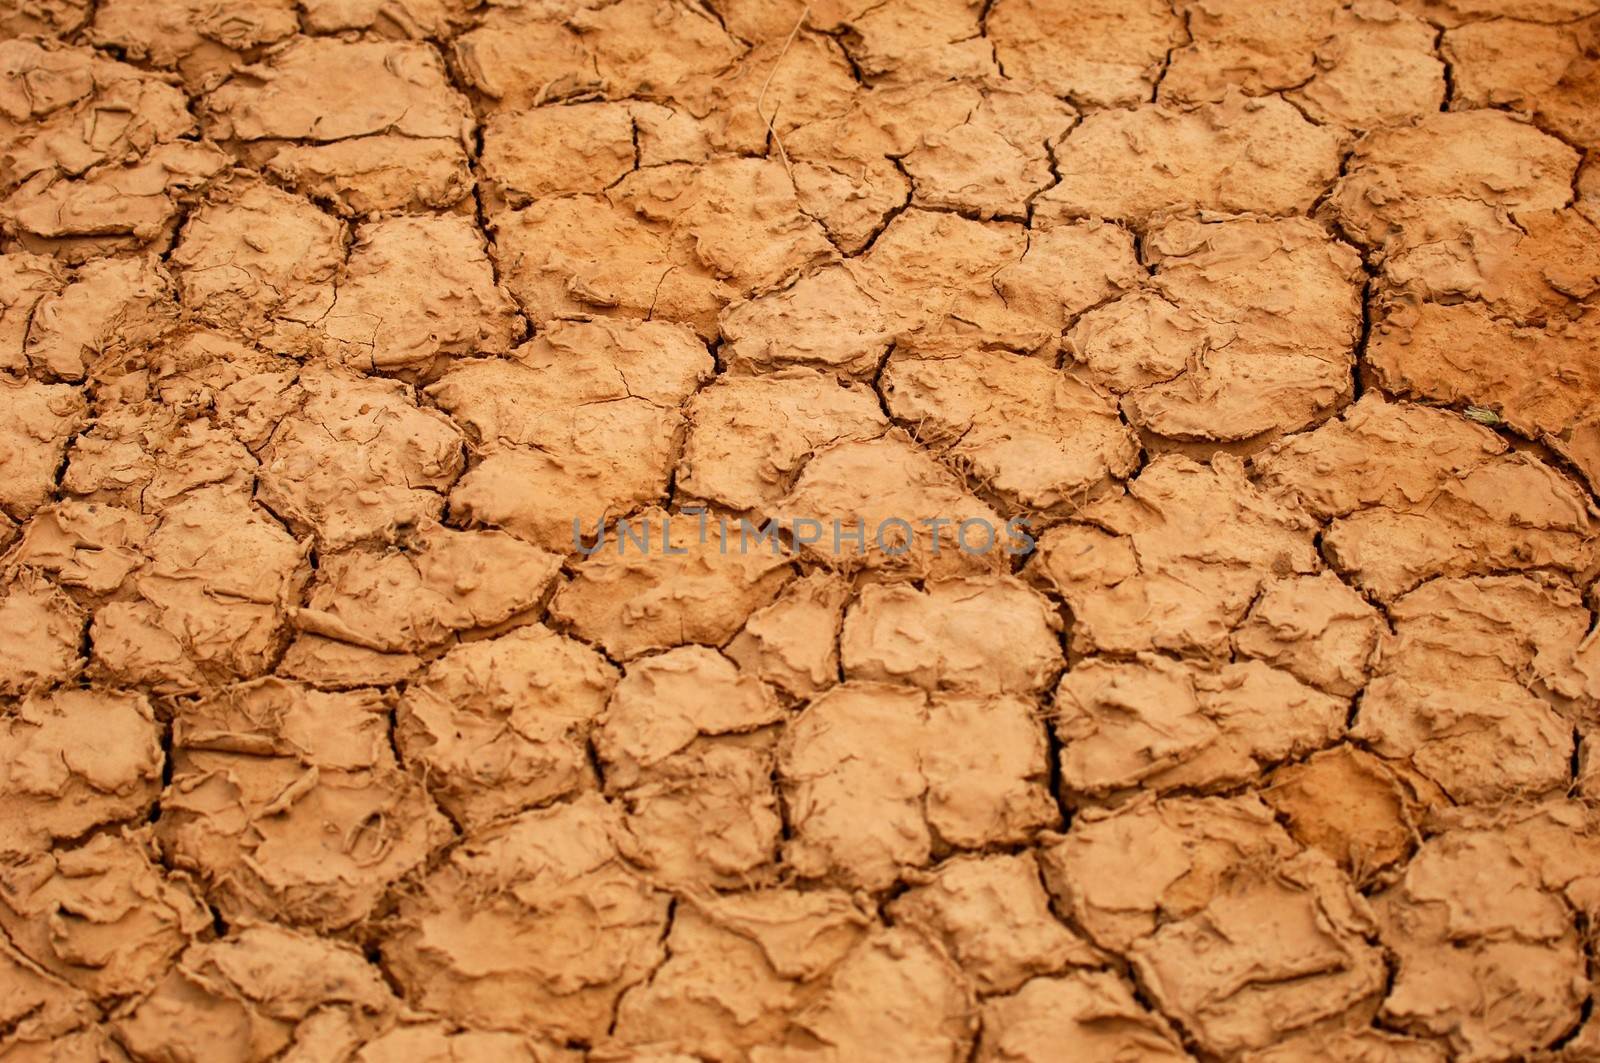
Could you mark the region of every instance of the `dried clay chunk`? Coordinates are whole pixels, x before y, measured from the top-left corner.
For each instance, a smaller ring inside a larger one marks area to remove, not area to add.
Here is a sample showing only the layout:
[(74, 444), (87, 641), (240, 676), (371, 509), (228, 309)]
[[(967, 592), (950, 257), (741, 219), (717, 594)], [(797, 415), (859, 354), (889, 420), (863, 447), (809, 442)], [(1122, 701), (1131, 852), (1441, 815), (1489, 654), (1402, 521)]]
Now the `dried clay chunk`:
[(888, 428), (876, 395), (863, 385), (841, 384), (828, 375), (797, 367), (754, 376), (723, 375), (692, 398), (687, 409), (688, 429), (675, 483), (682, 493), (738, 511), (770, 512), (809, 458), (820, 449), (843, 440), (876, 438)]
[(1441, 42), (1441, 51), (1451, 62), (1456, 107), (1510, 107), (1533, 116), (1542, 128), (1554, 130), (1570, 143), (1591, 147), (1600, 144), (1600, 123), (1595, 116), (1600, 97), (1595, 94), (1593, 46), (1600, 29), (1600, 16), (1560, 25), (1547, 25), (1500, 18), (1448, 28)]
[(425, 390), (428, 397), (472, 431), (479, 441), (481, 457), (449, 494), (452, 515), (465, 523), (495, 525), (553, 551), (572, 553), (609, 521), (665, 497), (685, 420), (676, 408), (713, 372), (711, 355), (689, 329), (664, 322), (556, 322), (506, 359), (460, 362)]
[(574, 578), (560, 589), (551, 603), (551, 617), (585, 640), (602, 646), (612, 658), (628, 659), (649, 651), (692, 643), (720, 645), (732, 637), (755, 610), (768, 604), (793, 574), (789, 555), (775, 538), (740, 540), (737, 525), (730, 539), (723, 539), (724, 527), (704, 516), (650, 509), (629, 522), (629, 532), (618, 526), (577, 566)]
[(1142, 289), (1082, 315), (1069, 334), (1068, 347), (1076, 374), (1118, 395), (1129, 422), (1145, 431), (1181, 440), (1234, 441), (1304, 428), (1348, 401), (1353, 387), (1354, 350), (1362, 329), (1362, 262), (1357, 252), (1306, 219), (1250, 219), (1209, 222), (1173, 221), (1151, 231), (1145, 241), (1146, 254), (1156, 266), (1155, 276)]
[(158, 250), (168, 243), (185, 207), (193, 203), (228, 167), (228, 156), (207, 142), (177, 140), (153, 146), (138, 162), (127, 165), (111, 163), (89, 170), (78, 179), (65, 179), (51, 171), (39, 171), (0, 204), (0, 218), (16, 237), (16, 245), (24, 250), (53, 253), (68, 263), (77, 264), (111, 253), (150, 246)]
[(840, 644), (845, 678), (910, 684), (932, 692), (945, 690), (1030, 696), (1043, 691), (1065, 667), (1059, 639), (1060, 619), (1054, 606), (1041, 595), (1012, 577), (988, 577), (929, 582), (921, 589), (905, 584), (867, 584), (845, 616)]
[[(1572, 911), (1593, 912), (1591, 891), (1599, 865), (1594, 817), (1579, 805), (1564, 802), (1535, 808), (1513, 806), (1469, 814), (1423, 844), (1396, 884), (1374, 899), (1379, 923), (1397, 961), (1394, 985), (1383, 1003), (1381, 1018), (1418, 1032), (1439, 1035), (1460, 1058), (1496, 1058), (1534, 1052), (1578, 1026), (1588, 984), (1583, 948)], [(1497, 1001), (1488, 1011), (1474, 1008), (1472, 1001)]]
[(328, 34), (352, 29), (367, 30), (376, 29), (385, 36), (401, 36), (412, 39), (448, 39), (472, 24), (473, 0), (413, 0), (403, 5), (390, 4), (380, 0), (305, 0), (302, 4), (306, 31), (315, 34)]
[[(999, 62), (1009, 77), (1027, 79), (1051, 90), (1054, 94), (1100, 107), (1132, 105), (1147, 100), (1168, 51), (1183, 40), (1183, 26), (1177, 12), (1159, 0), (1098, 0), (1065, 6), (1044, 0), (998, 0), (987, 15), (986, 28)], [(1051, 44), (1067, 40), (1075, 43), (1070, 49)]]
[[(1387, 317), (1375, 332), (1368, 356), (1376, 380), (1398, 394), (1473, 405), (1527, 436), (1561, 436), (1591, 419), (1600, 376), (1589, 354), (1600, 323), (1600, 312), (1586, 307), (1571, 317), (1559, 313), (1543, 325), (1516, 324), (1470, 304), (1446, 305), (1427, 303), (1413, 312), (1400, 311)], [(1600, 282), (1600, 258), (1589, 245), (1591, 277)]]
[(51, 498), (56, 488), (56, 478), (71, 439), (88, 421), (87, 403), (83, 391), (66, 384), (46, 384), (0, 376), (0, 400), (7, 414), (0, 430), (0, 509), (15, 519), (23, 519)]
[(90, 36), (96, 45), (113, 48), (160, 68), (179, 70), (191, 88), (207, 88), (225, 78), (243, 53), (293, 36), (299, 28), (294, 5), (290, 0), (248, 0), (223, 13), (202, 0), (109, 0), (95, 6)]
[(1356, 746), (1341, 744), (1295, 764), (1286, 765), (1275, 771), (1262, 795), (1297, 841), (1325, 852), (1346, 870), (1358, 886), (1364, 887), (1410, 853), (1428, 797), (1415, 779)]
[(1238, 461), (1220, 453), (1206, 466), (1172, 454), (1151, 460), (1124, 493), (1094, 501), (1079, 514), (1083, 522), (1061, 525), (1040, 535), (1037, 554), (1024, 569), (1037, 586), (1061, 595), (1072, 610), (1071, 646), (1080, 653), (1165, 651), (1226, 657), (1230, 632), (1243, 620), (1262, 587), (1271, 579), (1316, 572), (1320, 567), (1314, 540), (1316, 525), (1303, 512), (1251, 484)]
[(7, 373), (23, 374), (29, 369), (29, 360), (25, 352), (29, 335), (33, 328), (36, 309), (46, 297), (59, 292), (66, 282), (65, 272), (51, 257), (25, 253), (0, 254), (0, 369)]
[(715, 895), (680, 902), (666, 944), (666, 961), (648, 982), (629, 991), (620, 1001), (614, 1037), (623, 1044), (647, 1045), (659, 1052), (680, 1051), (694, 1056), (620, 1055), (621, 1059), (742, 1058), (800, 1061), (835, 1058), (871, 1058), (881, 1053), (896, 1059), (954, 1060), (965, 1057), (973, 1034), (971, 993), (960, 971), (937, 943), (912, 928), (882, 929), (848, 894), (836, 889), (797, 890), (788, 888)]
[[(0, 170), (6, 188), (53, 171), (63, 178), (80, 177), (95, 166), (135, 159), (160, 143), (168, 143), (194, 131), (182, 90), (166, 78), (85, 48), (47, 46), (41, 41), (9, 38), (0, 44), (0, 93), (8, 121), (0, 138), (6, 149)], [(93, 120), (96, 113), (120, 111), (125, 115), (119, 124), (101, 125)]]
[(1444, 67), (1434, 53), (1435, 27), (1386, 0), (1365, 0), (1349, 5), (1327, 2), (1293, 5), (1257, 4), (1233, 0), (1210, 0), (1187, 10), (1191, 41), (1175, 52), (1159, 89), (1162, 102), (1188, 103), (1220, 99), (1234, 86), (1252, 96), (1278, 91), (1297, 102), (1316, 121), (1369, 130), (1438, 111), (1445, 92)]
[(874, 377), (890, 349), (928, 357), (955, 357), (978, 349), (1055, 359), (1063, 327), (1076, 315), (1143, 278), (1128, 234), (1115, 226), (1082, 220), (1030, 230), (1014, 222), (981, 222), (948, 213), (912, 208), (895, 215), (864, 255), (809, 272), (791, 285), (732, 304), (721, 316), (722, 356), (731, 371), (763, 373), (789, 366), (805, 366), (863, 379)]
[(226, 168), (226, 157), (212, 146), (189, 141), (195, 125), (180, 88), (168, 79), (107, 58), (87, 48), (48, 47), (34, 40), (5, 40), (0, 47), (0, 105), (7, 117), (0, 139), (6, 150), (0, 165), (0, 185), (9, 193), (0, 204), (0, 211), (20, 245), (78, 262), (170, 234), (180, 203)]
[(65, 36), (82, 27), (91, 12), (88, 0), (9, 0), (0, 7), (0, 30), (11, 36), (38, 35), (48, 37)]
[(1252, 97), (1302, 86), (1315, 75), (1314, 49), (1331, 31), (1335, 15), (1342, 7), (1336, 0), (1321, 0), (1295, 5), (1253, 4), (1236, 0), (1207, 0), (1185, 11), (1190, 40), (1172, 54), (1158, 90), (1163, 101), (1190, 103), (1221, 98), (1231, 86)]
[(1112, 971), (1076, 970), (1054, 977), (1038, 977), (1027, 982), (1012, 994), (987, 998), (982, 1005), (982, 1035), (975, 1060), (979, 1063), (1046, 1063), (1069, 1051), (1073, 1058), (1114, 1058), (1130, 1051), (1140, 1060), (1190, 1061), (1167, 1022), (1138, 1002), (1129, 986)]
[(1282, 91), (1315, 120), (1360, 129), (1394, 125), (1440, 111), (1445, 92), (1444, 66), (1434, 52), (1437, 29), (1387, 0), (1362, 0), (1348, 5), (1328, 0), (1297, 4), (1264, 4), (1243, 0), (1207, 0), (1185, 10), (1191, 40), (1173, 54), (1160, 87), (1160, 100), (1179, 104), (1219, 99), (1235, 87), (1252, 96)]
[[(1395, 290), (1377, 306), (1382, 315), (1374, 332), (1374, 353), (1385, 372), (1402, 381), (1407, 363), (1425, 366), (1439, 358), (1430, 341), (1442, 333), (1456, 332), (1458, 341), (1470, 343), (1479, 336), (1499, 336), (1510, 343), (1536, 329), (1546, 329), (1557, 361), (1571, 353), (1560, 349), (1570, 333), (1569, 323), (1582, 322), (1583, 301), (1600, 289), (1600, 248), (1596, 247), (1596, 221), (1580, 209), (1521, 210), (1514, 224), (1461, 225), (1462, 239), (1432, 240), (1416, 246), (1402, 245), (1384, 261), (1384, 275)], [(1472, 373), (1456, 383), (1466, 392), (1503, 389), (1518, 383), (1516, 376), (1473, 380), (1487, 368), (1481, 357), (1462, 365)], [(1543, 397), (1536, 388), (1520, 403), (1504, 403), (1510, 416)], [(1565, 382), (1550, 398), (1561, 399), (1572, 385), (1582, 386), (1580, 378)], [(1420, 348), (1415, 359), (1407, 359), (1404, 346), (1414, 339)], [(1479, 398), (1504, 402), (1500, 395), (1486, 392)], [(1541, 356), (1536, 348), (1528, 357)]]
[(479, 28), (462, 35), (454, 45), (467, 82), (500, 105), (520, 109), (595, 91), (610, 97), (669, 96), (691, 84), (696, 76), (719, 72), (738, 56), (740, 47), (711, 14), (697, 9), (658, 5), (648, 0), (625, 0), (595, 10), (576, 8), (569, 19), (533, 17), (518, 9), (491, 12)]
[(828, 974), (865, 941), (876, 921), (843, 890), (827, 888), (803, 891), (787, 888), (686, 896), (677, 907), (668, 937), (665, 961), (650, 980), (627, 991), (619, 1002), (614, 1036), (619, 1045), (651, 1045), (719, 1058), (738, 1058), (776, 1043), (786, 1033), (794, 1013), (826, 992)]
[(0, 599), (0, 644), (7, 648), (0, 660), (0, 696), (18, 696), (68, 682), (83, 666), (81, 654), (86, 616), (73, 600), (50, 581), (36, 573), (20, 571), (12, 575)]
[(662, 940), (667, 927), (669, 896), (654, 889), (622, 860), (616, 844), (622, 829), (619, 813), (596, 794), (585, 794), (570, 802), (522, 814), (470, 835), (402, 903), (383, 946), (386, 967), (413, 1003), (470, 1025), (520, 1029), (555, 1040), (598, 1040), (607, 1032), (617, 998), (630, 986), (644, 981), (664, 959)]
[(142, 817), (156, 799), (161, 784), (162, 756), (159, 728), (149, 701), (141, 694), (66, 690), (24, 698), (0, 720), (0, 777), (7, 797), (0, 823), (0, 848), (9, 854), (47, 850), (54, 840), (82, 837), (95, 827)]
[(1159, 214), (1197, 210), (1250, 211), (1283, 214), (1306, 211), (1338, 176), (1342, 134), (1308, 122), (1292, 104), (1270, 97), (1255, 99), (1231, 93), (1220, 102), (1181, 112), (1156, 103), (1129, 110), (1112, 109), (1089, 114), (1055, 150), (1060, 181), (1037, 197), (1036, 207), (1041, 217), (1106, 217), (1142, 223)]
[(354, 946), (268, 924), (243, 928), (224, 939), (190, 946), (155, 989), (113, 1022), (118, 1041), (139, 1059), (186, 1058), (250, 1061), (265, 1060), (292, 1049), (358, 1045), (392, 1024), (399, 1006), (379, 971)]
[[(197, 490), (167, 510), (139, 547), (144, 563), (125, 588), (136, 593), (104, 605), (93, 614), (91, 670), (122, 682), (145, 683), (162, 693), (190, 693), (233, 678), (259, 676), (270, 668), (285, 636), (290, 610), (311, 572), (304, 550), (278, 522), (253, 505), (244, 489), (219, 485)], [(101, 506), (103, 517), (116, 512)]]
[(491, 820), (595, 787), (586, 743), (617, 679), (616, 669), (591, 648), (535, 624), (514, 629), (497, 638), (473, 641), (452, 648), (407, 685), (398, 707), (394, 736), (407, 765), (425, 770), (430, 794), (466, 829), (475, 829)]
[(1059, 817), (1046, 785), (1046, 741), (1029, 703), (1007, 695), (942, 694), (931, 697), (918, 689), (854, 680), (837, 686), (814, 701), (789, 725), (779, 749), (779, 774), (793, 830), (784, 860), (806, 878), (833, 876), (862, 888), (880, 890), (892, 884), (903, 869), (928, 865), (936, 845), (967, 848), (1018, 843)]
[(1323, 537), (1323, 551), (1335, 568), (1360, 589), (1389, 601), (1433, 576), (1544, 569), (1584, 574), (1600, 559), (1594, 512), (1576, 483), (1529, 454), (1512, 450), (1497, 434), (1450, 411), (1390, 402), (1370, 392), (1338, 419), (1274, 445), (1255, 462), (1261, 483), (1291, 496), (1312, 515), (1331, 522)]
[(429, 524), (390, 549), (354, 548), (323, 558), (305, 606), (294, 613), (299, 630), (379, 652), (405, 652), (440, 645), (456, 633), (495, 626), (541, 604), (557, 577), (560, 558), (498, 531), (459, 531)]
[(1021, 540), (989, 506), (967, 491), (961, 479), (898, 432), (874, 440), (840, 442), (818, 453), (802, 470), (792, 489), (774, 508), (787, 518), (814, 522), (794, 537), (802, 553), (847, 574), (863, 570), (932, 578), (1000, 571), (1009, 557), (1021, 550)]
[(621, 800), (630, 856), (663, 882), (689, 887), (745, 887), (773, 876), (782, 825), (772, 781), (779, 724), (787, 716), (770, 689), (712, 649), (688, 645), (632, 662), (615, 688), (593, 742), (603, 768), (606, 792)]
[(278, 421), (292, 409), (298, 396), (292, 388), (299, 371), (294, 360), (215, 330), (196, 329), (166, 333), (152, 342), (152, 356), (142, 372), (122, 376), (115, 389), (101, 389), (102, 414), (119, 404), (138, 406), (142, 402), (161, 402), (183, 415), (179, 421), (209, 420), (212, 427), (227, 432), (249, 449), (259, 448), (270, 436)]
[[(1340, 125), (1356, 131), (1401, 124), (1439, 111), (1446, 96), (1445, 66), (1434, 50), (1437, 32), (1433, 25), (1389, 0), (1360, 0), (1334, 11), (1331, 32), (1319, 42), (1314, 53), (1316, 72), (1309, 82), (1285, 94), (1315, 120)], [(1459, 98), (1460, 83), (1451, 81), (1452, 98)]]
[(116, 364), (119, 358), (158, 338), (172, 323), (177, 311), (172, 279), (158, 258), (147, 256), (95, 260), (76, 269), (64, 287), (39, 298), (29, 323), (23, 353), (29, 366), (49, 379), (79, 381), (97, 367)]
[(1402, 0), (1405, 6), (1438, 25), (1452, 28), (1463, 24), (1501, 18), (1512, 20), (1545, 23), (1570, 22), (1599, 12), (1594, 0)]
[(914, 203), (930, 208), (972, 213), (984, 220), (997, 216), (1025, 219), (1033, 197), (1055, 182), (1049, 150), (1077, 118), (1072, 108), (1048, 94), (1031, 89), (994, 87), (985, 93), (979, 104), (966, 112), (964, 122), (942, 131), (925, 134), (919, 144), (901, 162), (912, 183)]
[[(1491, 576), (1434, 580), (1397, 599), (1388, 609), (1394, 632), (1382, 640), (1375, 676), (1362, 698), (1352, 734), (1376, 754), (1412, 768), (1461, 803), (1499, 802), (1513, 795), (1562, 791), (1570, 784), (1574, 722), (1591, 718), (1600, 690), (1600, 666), (1585, 667), (1579, 649), (1589, 632), (1591, 617), (1575, 587), (1559, 577)], [(1556, 710), (1547, 692), (1554, 693), (1567, 708), (1566, 716)]]
[(32, 854), (6, 866), (0, 891), (0, 919), (11, 942), (39, 965), (98, 999), (125, 998), (151, 990), (191, 939), (213, 927), (211, 915), (193, 884), (181, 875), (170, 874), (159, 864), (149, 828), (136, 831), (97, 834), (80, 846)]
[(1043, 361), (997, 352), (975, 352), (953, 358), (904, 358), (897, 352), (889, 357), (881, 382), (885, 403), (896, 420), (969, 474), (1009, 507), (1038, 511), (1067, 512), (1135, 469), (1139, 450), (1132, 432), (1120, 420), (1111, 395), (1062, 373)]
[(918, 928), (942, 943), (982, 993), (1011, 992), (1035, 976), (1061, 972), (1070, 966), (1097, 965), (1097, 950), (1054, 916), (1033, 853), (952, 857), (892, 901), (886, 909), (896, 925)]
[(1305, 686), (1289, 675), (1259, 662), (1228, 663), (1213, 671), (1150, 654), (1128, 663), (1091, 658), (1063, 677), (1056, 694), (1054, 726), (1063, 746), (1060, 756), (1062, 786), (1070, 793), (1099, 798), (1136, 787), (1157, 791), (1180, 787), (1199, 789), (1232, 786), (1255, 779), (1264, 765), (1303, 755), (1333, 742), (1343, 731), (1349, 709), (1348, 702)]
[(792, 696), (804, 699), (820, 692), (838, 681), (840, 670), (838, 644), (845, 606), (851, 595), (850, 585), (842, 579), (820, 571), (791, 580), (771, 603), (752, 613), (738, 634), (722, 648), (724, 653), (744, 670)]
[(0, 986), (5, 989), (4, 1005), (0, 1009), (8, 1024), (5, 1051), (19, 1058), (48, 1058), (52, 1054), (81, 1050), (89, 1058), (117, 1059), (117, 1049), (103, 1030), (95, 1025), (99, 1018), (99, 1011), (88, 996), (64, 981), (51, 975), (8, 943), (0, 943)]
[(142, 400), (115, 406), (103, 405), (93, 423), (73, 440), (61, 486), (63, 494), (94, 502), (103, 502), (148, 514), (161, 513), (196, 492), (218, 484), (240, 492), (250, 491), (259, 468), (257, 459), (233, 433), (203, 417), (186, 418), (178, 405)]
[(189, 219), (170, 259), (183, 301), (204, 322), (251, 336), (268, 335), (283, 318), (304, 327), (326, 314), (334, 299), (334, 279), (344, 262), (345, 234), (342, 226), (305, 199), (254, 182), (200, 207)]
[(1380, 1063), (1445, 1063), (1449, 1058), (1446, 1048), (1436, 1041), (1418, 1039), (1374, 1028), (1341, 1031), (1315, 1029), (1282, 1040), (1273, 1046), (1241, 1057), (1247, 1063), (1288, 1063), (1309, 1058), (1356, 1059)]
[(272, 53), (258, 66), (247, 67), (205, 98), (206, 131), (217, 141), (301, 140), (326, 142), (390, 132), (413, 138), (462, 138), (471, 123), (466, 101), (451, 88), (442, 62), (434, 48), (420, 42), (345, 41), (329, 37), (301, 37)]
[(634, 172), (602, 195), (540, 199), (521, 210), (498, 212), (494, 217), (496, 255), (507, 284), (536, 326), (551, 320), (593, 316), (670, 321), (690, 326), (704, 338), (714, 336), (717, 313), (731, 300), (779, 285), (801, 271), (831, 258), (834, 250), (817, 224), (801, 211), (788, 171), (776, 160), (722, 158), (702, 165), (674, 164)]
[(429, 370), (438, 361), (457, 356), (504, 353), (523, 332), (511, 298), (498, 283), (481, 235), (468, 218), (457, 216), (401, 216), (369, 222), (356, 228), (355, 241), (332, 307), (314, 324), (317, 341), (332, 357), (363, 371)]
[(992, 50), (981, 34), (982, 5), (976, 0), (911, 0), (895, 6), (860, 5), (843, 23), (845, 48), (868, 82), (880, 81), (888, 83), (976, 76), (997, 73)]
[[(794, 174), (796, 192), (804, 210), (822, 224), (832, 242), (847, 254), (859, 254), (890, 223), (894, 212), (908, 203), (913, 187), (901, 161), (931, 136), (936, 138), (956, 127), (995, 83), (952, 81), (884, 86), (865, 93), (852, 88), (843, 109), (833, 108), (779, 134)], [(1046, 147), (1042, 138), (1035, 144), (989, 146), (1005, 162), (1021, 164), (1023, 180)], [(968, 168), (959, 153), (944, 164), (958, 173)], [(991, 127), (979, 134), (983, 140), (999, 131)]]
[(270, 142), (270, 154), (260, 166), (299, 194), (315, 199), (343, 217), (360, 217), (387, 211), (437, 211), (462, 205), (474, 188), (469, 159), (458, 140), (441, 138), (419, 139), (397, 135), (385, 134), (319, 144)]
[(577, 1063), (582, 1058), (575, 1052), (553, 1047), (548, 1043), (512, 1032), (462, 1028), (443, 1020), (404, 1022), (364, 1044), (353, 1058), (354, 1063)]
[(626, 102), (592, 102), (492, 114), (485, 125), (481, 164), (493, 195), (506, 206), (522, 209), (535, 200), (558, 195), (604, 192), (633, 170), (637, 162), (636, 117)]
[(118, 591), (144, 562), (143, 547), (155, 523), (154, 518), (121, 508), (70, 500), (43, 508), (24, 526), (20, 541), (7, 559), (19, 574), (28, 569), (49, 577), (76, 599), (95, 603)]
[(1572, 197), (1572, 177), (1580, 158), (1569, 146), (1512, 116), (1493, 109), (1431, 113), (1415, 124), (1377, 130), (1360, 139), (1327, 204), (1343, 231), (1384, 253), (1382, 261), (1401, 260), (1411, 254), (1471, 256), (1471, 244), (1512, 224), (1498, 212), (1518, 213), (1563, 208)]
[(463, 440), (455, 425), (437, 411), (417, 407), (409, 388), (396, 382), (358, 377), (338, 370), (318, 369), (305, 371), (295, 381), (298, 408), (281, 419), (260, 453), (263, 464), (257, 497), (298, 532), (315, 534), (323, 550), (334, 550), (366, 539), (393, 538), (403, 529), (438, 519), (444, 511), (444, 491), (459, 477), (463, 464)]
[(1126, 953), (1153, 1005), (1180, 1023), (1204, 1051), (1225, 1055), (1268, 1046), (1297, 1029), (1328, 1019), (1366, 1014), (1384, 992), (1386, 977), (1381, 950), (1369, 943), (1378, 928), (1365, 901), (1324, 854), (1297, 846), (1256, 796), (1233, 798), (1142, 798), (1116, 811), (1082, 811), (1065, 837), (1041, 852), (1041, 862), (1053, 893), (1097, 944)]
[(388, 705), (376, 691), (325, 693), (280, 680), (268, 679), (231, 688), (183, 710), (174, 723), (172, 782), (164, 794), (156, 832), (176, 865), (199, 874), (230, 921), (253, 917), (335, 930), (367, 918), (391, 883), (418, 866), (452, 834), (418, 780), (398, 767), (388, 736)]

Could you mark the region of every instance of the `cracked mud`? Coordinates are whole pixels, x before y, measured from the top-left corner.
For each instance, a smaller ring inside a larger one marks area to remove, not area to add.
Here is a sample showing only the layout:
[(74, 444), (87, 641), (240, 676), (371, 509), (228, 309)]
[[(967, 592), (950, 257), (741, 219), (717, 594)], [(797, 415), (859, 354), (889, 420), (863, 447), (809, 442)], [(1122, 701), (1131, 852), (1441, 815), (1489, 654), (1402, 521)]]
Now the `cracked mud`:
[[(72, 1063), (1133, 1063), (1595, 1063), (1600, 1052), (1600, 339), (1600, 0), (0, 0), (0, 1061)], [(729, 549), (726, 528), (798, 516), (829, 525), (937, 522), (893, 551), (788, 532)], [(967, 549), (969, 526), (1030, 529), (1024, 550)], [(624, 550), (620, 519), (657, 537)]]

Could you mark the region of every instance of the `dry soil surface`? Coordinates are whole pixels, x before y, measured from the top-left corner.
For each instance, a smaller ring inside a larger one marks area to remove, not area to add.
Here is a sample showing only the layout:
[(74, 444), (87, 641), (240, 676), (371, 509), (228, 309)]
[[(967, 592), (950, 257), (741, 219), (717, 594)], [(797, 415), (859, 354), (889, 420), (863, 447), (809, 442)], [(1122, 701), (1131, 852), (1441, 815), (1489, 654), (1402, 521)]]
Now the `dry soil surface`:
[[(665, 0), (0, 0), (0, 1060), (69, 1063), (982, 1063), (1600, 1061), (1600, 644), (1600, 0)], [(723, 540), (775, 517), (792, 523), (744, 549)], [(868, 550), (828, 534), (864, 521)]]

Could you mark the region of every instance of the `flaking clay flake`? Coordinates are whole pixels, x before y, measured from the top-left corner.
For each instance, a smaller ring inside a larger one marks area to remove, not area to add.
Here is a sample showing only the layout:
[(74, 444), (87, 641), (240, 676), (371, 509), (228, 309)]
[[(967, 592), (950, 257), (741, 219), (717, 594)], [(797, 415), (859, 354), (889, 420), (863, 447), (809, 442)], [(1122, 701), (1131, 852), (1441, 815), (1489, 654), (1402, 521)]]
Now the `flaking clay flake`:
[(1600, 1035), (1600, 0), (0, 0), (0, 1062), (59, 1063), (1598, 1063)]

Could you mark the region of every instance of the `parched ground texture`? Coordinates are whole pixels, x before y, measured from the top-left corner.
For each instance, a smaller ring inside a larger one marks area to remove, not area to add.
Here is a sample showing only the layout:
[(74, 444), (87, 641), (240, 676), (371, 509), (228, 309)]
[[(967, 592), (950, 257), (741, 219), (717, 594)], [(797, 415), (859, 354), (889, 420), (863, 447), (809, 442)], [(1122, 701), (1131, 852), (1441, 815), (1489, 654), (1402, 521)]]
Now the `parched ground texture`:
[[(0, 0), (0, 1060), (675, 1063), (1600, 1060), (1600, 638), (1600, 0), (536, 0)], [(972, 553), (945, 537), (862, 558), (791, 537), (727, 552), (694, 528), (789, 514), (829, 521), (1032, 521), (1033, 551)], [(675, 530), (651, 552), (577, 548), (571, 528), (625, 518)]]

